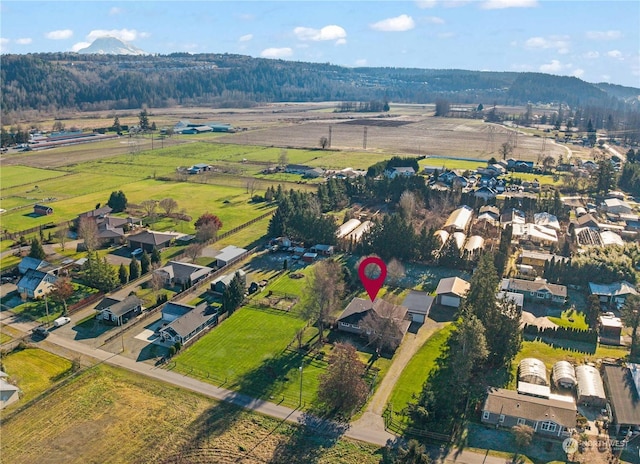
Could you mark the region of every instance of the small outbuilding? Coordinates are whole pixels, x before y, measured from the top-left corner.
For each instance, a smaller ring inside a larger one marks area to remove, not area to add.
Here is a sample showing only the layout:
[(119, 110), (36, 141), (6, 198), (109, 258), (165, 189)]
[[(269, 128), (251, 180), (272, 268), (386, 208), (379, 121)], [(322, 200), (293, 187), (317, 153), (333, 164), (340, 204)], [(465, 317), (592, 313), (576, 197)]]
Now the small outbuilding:
[(411, 290), (402, 303), (402, 306), (406, 307), (413, 322), (424, 323), (425, 319), (428, 315), (435, 299), (427, 293), (422, 291)]
[(577, 382), (576, 377), (575, 370), (572, 364), (567, 361), (558, 361), (553, 365), (552, 372), (553, 381), (556, 387), (560, 388), (573, 389), (576, 385)]
[(603, 365), (603, 372), (605, 383), (610, 400), (613, 418), (612, 425), (615, 427), (616, 433), (625, 432), (640, 432), (640, 364), (628, 363), (627, 366), (607, 365)]
[(237, 261), (241, 257), (247, 252), (247, 250), (233, 245), (229, 245), (221, 250), (220, 254), (216, 256), (216, 260), (218, 268), (222, 267)]
[(607, 400), (605, 393), (602, 378), (598, 371), (594, 366), (586, 365), (578, 365), (575, 369), (577, 384), (577, 399), (578, 403), (587, 406), (605, 407)]
[(46, 205), (36, 204), (33, 207), (33, 213), (37, 215), (44, 216), (53, 214), (54, 211), (52, 207)]
[(436, 289), (436, 302), (441, 305), (458, 308), (461, 302), (461, 300), (466, 294), (470, 287), (470, 283), (458, 277), (450, 277), (441, 279)]
[(549, 382), (547, 376), (546, 367), (543, 362), (535, 358), (523, 358), (519, 364), (518, 371), (518, 380), (525, 383), (548, 386)]

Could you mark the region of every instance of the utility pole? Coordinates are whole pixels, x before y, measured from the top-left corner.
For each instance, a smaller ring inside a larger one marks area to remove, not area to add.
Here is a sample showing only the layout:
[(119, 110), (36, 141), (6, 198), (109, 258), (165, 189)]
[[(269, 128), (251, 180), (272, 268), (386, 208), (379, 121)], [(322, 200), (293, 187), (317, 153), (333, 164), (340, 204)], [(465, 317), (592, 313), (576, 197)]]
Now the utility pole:
[(363, 142), (363, 149), (367, 150), (366, 149), (367, 147), (367, 135), (368, 127), (366, 126), (364, 127)]
[(328, 148), (331, 148), (332, 138), (332, 127), (333, 126), (329, 125), (329, 131), (328, 144)]
[(300, 388), (299, 403), (299, 407), (303, 406), (302, 405), (302, 396), (303, 378), (303, 365), (301, 364), (300, 368), (299, 366), (300, 378)]
[(50, 323), (49, 318), (48, 299), (46, 293), (45, 295), (45, 303), (46, 317), (47, 323), (46, 322), (47, 327)]

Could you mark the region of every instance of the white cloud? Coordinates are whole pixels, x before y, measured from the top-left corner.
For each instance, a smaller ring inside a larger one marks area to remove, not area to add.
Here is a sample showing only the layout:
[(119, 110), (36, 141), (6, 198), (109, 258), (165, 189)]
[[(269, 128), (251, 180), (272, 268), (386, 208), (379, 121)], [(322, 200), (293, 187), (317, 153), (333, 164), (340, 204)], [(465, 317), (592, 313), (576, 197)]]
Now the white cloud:
[(20, 38), (15, 40), (16, 44), (23, 45), (27, 45), (32, 43), (32, 38)]
[(335, 45), (345, 45), (347, 43), (346, 39), (342, 38), (340, 39), (338, 39), (335, 43)]
[(305, 27), (296, 27), (293, 32), (299, 40), (308, 41), (324, 41), (346, 39), (347, 34), (344, 28), (336, 25), (328, 25), (320, 29), (317, 29)]
[(560, 71), (563, 67), (559, 61), (557, 60), (552, 60), (550, 63), (544, 64), (539, 67), (539, 70), (544, 73), (556, 73)]
[(82, 49), (85, 48), (89, 47), (92, 44), (89, 42), (78, 42), (71, 47), (71, 51), (76, 52), (77, 52)]
[(481, 6), (481, 8), (486, 9), (494, 9), (517, 8), (523, 8), (538, 7), (538, 0), (486, 0)]
[(110, 17), (111, 16), (118, 15), (122, 13), (122, 9), (118, 7), (112, 7), (109, 12)]
[(622, 60), (623, 59), (622, 54), (622, 52), (618, 50), (612, 50), (607, 52), (607, 56), (609, 56), (609, 57)]
[(609, 30), (605, 31), (588, 31), (586, 34), (586, 38), (594, 40), (614, 40), (619, 38), (622, 36), (621, 31), (617, 30)]
[(445, 20), (439, 17), (433, 16), (429, 16), (425, 18), (426, 22), (430, 23), (431, 24), (445, 24)]
[(64, 29), (66, 30), (57, 30), (51, 31), (45, 34), (46, 39), (56, 40), (60, 40), (67, 39), (73, 36), (73, 31), (69, 29)]
[(142, 35), (136, 29), (121, 29), (119, 30), (113, 29), (111, 30), (93, 30), (86, 36), (87, 40), (91, 40), (92, 41), (98, 38), (108, 36), (117, 38), (123, 41), (128, 42), (132, 41)]
[(355, 62), (355, 66), (362, 67), (367, 65), (367, 60), (362, 58), (363, 59), (357, 59)]
[(561, 54), (565, 54), (569, 52), (569, 47), (570, 45), (568, 36), (551, 36), (547, 38), (543, 37), (532, 37), (528, 39), (525, 43), (525, 48), (532, 49), (556, 49), (557, 52)]
[(415, 27), (415, 23), (412, 17), (405, 14), (396, 17), (390, 18), (385, 19), (377, 22), (370, 25), (371, 28), (378, 31), (382, 31), (399, 32), (411, 30)]
[(240, 42), (247, 42), (252, 40), (253, 38), (253, 34), (248, 34), (241, 36), (239, 39)]
[(607, 74), (603, 74), (601, 77), (603, 81), (609, 81), (611, 78), (611, 76)]
[(585, 58), (590, 59), (595, 59), (599, 58), (600, 55), (598, 51), (589, 51), (584, 54), (584, 56)]
[(435, 7), (437, 2), (436, 0), (418, 0), (415, 2), (417, 7), (421, 9), (429, 9)]
[(292, 56), (293, 52), (291, 48), (287, 47), (281, 48), (268, 48), (263, 50), (260, 55), (265, 58), (284, 58)]
[(6, 48), (9, 43), (9, 39), (2, 37), (0, 37), (0, 52), (5, 52), (6, 50)]
[(579, 78), (581, 78), (584, 74), (585, 71), (582, 69), (580, 68), (576, 68), (572, 73), (573, 76)]

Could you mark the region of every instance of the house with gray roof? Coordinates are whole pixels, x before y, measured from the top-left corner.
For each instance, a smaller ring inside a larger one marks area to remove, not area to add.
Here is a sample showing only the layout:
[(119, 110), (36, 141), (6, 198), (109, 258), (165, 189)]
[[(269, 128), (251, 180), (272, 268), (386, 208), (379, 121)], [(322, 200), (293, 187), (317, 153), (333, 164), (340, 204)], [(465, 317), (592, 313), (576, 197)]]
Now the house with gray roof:
[(626, 366), (610, 365), (606, 364), (602, 367), (604, 383), (611, 408), (613, 419), (612, 424), (615, 428), (617, 434), (623, 433), (629, 430), (633, 432), (640, 432), (640, 364), (628, 362)]
[(462, 300), (470, 288), (470, 283), (458, 277), (450, 277), (448, 278), (444, 278), (440, 280), (436, 289), (436, 302), (441, 305), (458, 308)]
[(21, 391), (18, 387), (8, 382), (6, 379), (8, 375), (2, 371), (0, 371), (0, 410), (18, 401), (19, 400)]
[(142, 232), (128, 237), (129, 247), (132, 250), (140, 248), (149, 253), (152, 253), (154, 249), (160, 249), (168, 247), (173, 239), (175, 238), (175, 235), (156, 232), (150, 230), (146, 230)]
[(210, 307), (206, 301), (197, 306), (171, 322), (160, 330), (160, 338), (163, 342), (172, 343), (178, 342), (184, 345), (209, 327), (217, 323), (218, 319), (218, 310)]
[(97, 318), (105, 323), (119, 326), (124, 324), (130, 319), (142, 313), (142, 301), (136, 295), (131, 295), (121, 301), (109, 297), (107, 304), (103, 305), (99, 311)]
[(215, 256), (218, 268), (220, 268), (236, 261), (247, 252), (247, 250), (233, 245), (229, 245), (221, 250), (220, 255), (219, 253), (216, 257)]
[(638, 292), (633, 285), (626, 281), (619, 281), (609, 284), (600, 284), (589, 282), (589, 287), (591, 295), (597, 295), (601, 303), (604, 303), (618, 306), (622, 306), (630, 295), (638, 295)]
[(422, 291), (411, 290), (402, 302), (402, 306), (406, 307), (410, 316), (412, 321), (415, 322), (423, 323), (428, 315), (435, 299), (427, 293)]
[(497, 388), (491, 388), (482, 409), (481, 423), (497, 426), (510, 428), (519, 425), (527, 425), (533, 428), (534, 432), (540, 435), (560, 438), (570, 436), (576, 426), (577, 409), (572, 397), (565, 397), (555, 396), (551, 398), (543, 398), (521, 394), (516, 391)]
[(17, 285), (18, 294), (26, 294), (27, 298), (37, 299), (44, 298), (44, 296), (51, 292), (55, 283), (58, 279), (55, 275), (37, 270), (29, 268), (19, 281)]
[(174, 286), (174, 285), (187, 286), (191, 286), (207, 277), (213, 270), (212, 268), (184, 262), (174, 261), (169, 261), (167, 265), (154, 271), (155, 274), (161, 277), (165, 285)]
[(549, 283), (546, 279), (538, 278), (534, 280), (529, 280), (510, 278), (504, 278), (501, 283), (501, 290), (504, 291), (518, 293), (524, 295), (525, 301), (542, 302), (549, 302), (559, 304), (564, 304), (567, 299), (567, 286)]

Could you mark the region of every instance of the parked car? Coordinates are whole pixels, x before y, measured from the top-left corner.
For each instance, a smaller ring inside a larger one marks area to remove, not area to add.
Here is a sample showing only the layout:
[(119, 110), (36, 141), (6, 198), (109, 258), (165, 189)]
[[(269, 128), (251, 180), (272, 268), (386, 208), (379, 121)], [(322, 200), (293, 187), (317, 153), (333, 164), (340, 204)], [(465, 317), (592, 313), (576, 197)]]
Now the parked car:
[(40, 326), (33, 329), (32, 333), (34, 337), (45, 339), (49, 334), (49, 331), (44, 327)]
[(54, 327), (58, 327), (62, 326), (71, 322), (71, 319), (68, 317), (63, 316), (56, 319), (53, 322)]
[(138, 248), (131, 252), (131, 256), (136, 257), (137, 257), (143, 254), (143, 250), (142, 248)]

